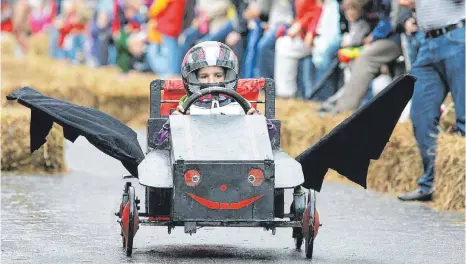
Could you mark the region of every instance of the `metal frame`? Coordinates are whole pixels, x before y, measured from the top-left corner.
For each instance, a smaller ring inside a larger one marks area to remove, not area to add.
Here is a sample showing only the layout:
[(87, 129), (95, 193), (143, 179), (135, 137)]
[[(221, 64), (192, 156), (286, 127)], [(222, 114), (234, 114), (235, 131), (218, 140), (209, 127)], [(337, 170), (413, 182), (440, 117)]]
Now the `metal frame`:
[[(147, 126), (147, 153), (152, 149), (169, 149), (168, 139), (163, 145), (158, 145), (156, 140), (157, 134), (168, 119), (168, 116), (161, 116), (161, 105), (163, 101), (160, 96), (164, 86), (164, 80), (157, 79), (152, 81), (150, 84), (150, 114)], [(272, 141), (272, 146), (274, 150), (280, 147), (280, 128), (281, 124), (280, 120), (275, 119), (275, 84), (273, 79), (265, 78), (265, 85), (264, 89), (265, 97), (265, 101), (257, 101), (258, 103), (263, 102), (265, 103), (265, 117), (273, 122), (277, 128), (277, 132)]]
[[(300, 227), (302, 226), (301, 222), (297, 221), (278, 220), (276, 221), (225, 221), (195, 221), (197, 227), (262, 227), (266, 228), (283, 227)], [(182, 221), (171, 221), (151, 220), (147, 217), (139, 217), (139, 224), (149, 226), (172, 226), (170, 227), (179, 226), (185, 226), (186, 222)]]
[[(166, 101), (161, 99), (161, 92), (164, 86), (164, 80), (156, 79), (158, 80), (153, 80), (150, 84), (150, 118), (161, 118), (160, 107), (162, 103), (168, 102), (172, 102), (172, 100)], [(267, 119), (275, 119), (275, 87), (274, 80), (269, 78), (265, 78), (265, 86), (263, 90), (265, 91), (265, 101), (260, 100), (254, 101), (250, 102), (257, 103), (265, 103), (265, 115)]]

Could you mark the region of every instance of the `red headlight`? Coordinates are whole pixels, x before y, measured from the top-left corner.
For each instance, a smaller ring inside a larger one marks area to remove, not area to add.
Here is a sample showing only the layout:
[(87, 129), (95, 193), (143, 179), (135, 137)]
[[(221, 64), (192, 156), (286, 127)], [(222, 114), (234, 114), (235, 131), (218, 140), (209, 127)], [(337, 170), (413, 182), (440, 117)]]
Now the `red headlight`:
[(252, 169), (249, 173), (247, 178), (250, 183), (255, 186), (257, 186), (261, 184), (264, 180), (264, 173), (259, 169)]
[(201, 179), (200, 172), (196, 170), (192, 169), (193, 170), (188, 170), (184, 175), (186, 184), (189, 186), (194, 186), (198, 185)]

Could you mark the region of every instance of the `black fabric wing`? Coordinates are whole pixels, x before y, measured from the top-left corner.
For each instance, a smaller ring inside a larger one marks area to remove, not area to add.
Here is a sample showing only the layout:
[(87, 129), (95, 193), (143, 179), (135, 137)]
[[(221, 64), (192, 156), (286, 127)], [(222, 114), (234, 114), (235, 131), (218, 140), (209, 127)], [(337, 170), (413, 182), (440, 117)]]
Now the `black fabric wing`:
[(329, 169), (333, 169), (350, 180), (367, 189), (367, 183), (366, 183), (369, 164), (371, 159), (375, 160), (379, 158), (389, 139), (405, 107), (413, 95), (414, 85), (416, 78), (411, 75), (403, 75), (395, 80), (369, 102), (346, 119), (325, 136), (317, 143), (296, 157), (296, 160), (301, 163), (304, 176), (304, 180), (303, 187), (320, 191), (326, 174)]
[(124, 167), (133, 175), (137, 177), (138, 173), (137, 167), (145, 157), (143, 152), (137, 140), (137, 133), (117, 119), (109, 115), (95, 109), (81, 106), (46, 96), (29, 87), (24, 87), (6, 96), (8, 100), (18, 100), (19, 103), (31, 109), (31, 122), (30, 126), (31, 152), (33, 152), (42, 146), (46, 141), (46, 137), (50, 131), (54, 121), (62, 126), (65, 138), (73, 142), (81, 135), (85, 137), (92, 144), (104, 153), (121, 161)]

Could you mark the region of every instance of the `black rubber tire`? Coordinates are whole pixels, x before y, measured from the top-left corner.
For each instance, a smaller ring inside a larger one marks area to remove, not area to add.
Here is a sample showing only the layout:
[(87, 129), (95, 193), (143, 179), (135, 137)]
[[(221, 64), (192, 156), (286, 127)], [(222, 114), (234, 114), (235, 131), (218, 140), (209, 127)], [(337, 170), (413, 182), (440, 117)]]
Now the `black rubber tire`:
[(312, 221), (309, 225), (309, 229), (307, 233), (306, 235), (305, 233), (305, 252), (306, 258), (311, 259), (312, 259), (313, 253), (313, 248), (315, 236), (314, 231), (314, 220), (316, 208), (316, 202), (315, 191), (311, 190), (309, 193), (308, 200), (308, 204), (312, 205), (311, 206), (311, 216), (310, 220)]
[(126, 243), (126, 253), (127, 257), (132, 255), (133, 244), (133, 240), (135, 232), (134, 227), (134, 219), (136, 210), (135, 197), (135, 192), (134, 187), (130, 186), (128, 188), (128, 199), (129, 207), (130, 213), (129, 211), (128, 228), (128, 237)]
[(313, 231), (311, 231), (312, 235), (309, 236), (305, 238), (305, 252), (306, 258), (311, 259), (312, 259), (313, 253), (314, 238)]

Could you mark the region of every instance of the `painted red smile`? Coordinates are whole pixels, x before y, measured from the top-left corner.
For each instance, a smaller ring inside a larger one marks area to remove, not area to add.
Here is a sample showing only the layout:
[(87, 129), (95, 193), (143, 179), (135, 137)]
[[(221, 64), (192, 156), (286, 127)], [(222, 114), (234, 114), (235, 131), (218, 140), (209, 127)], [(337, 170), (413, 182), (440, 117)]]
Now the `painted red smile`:
[(248, 206), (261, 198), (264, 195), (260, 195), (234, 203), (226, 203), (222, 202), (222, 203), (211, 201), (207, 199), (200, 197), (190, 193), (185, 193), (200, 204), (210, 209), (223, 210), (238, 210), (240, 209)]

